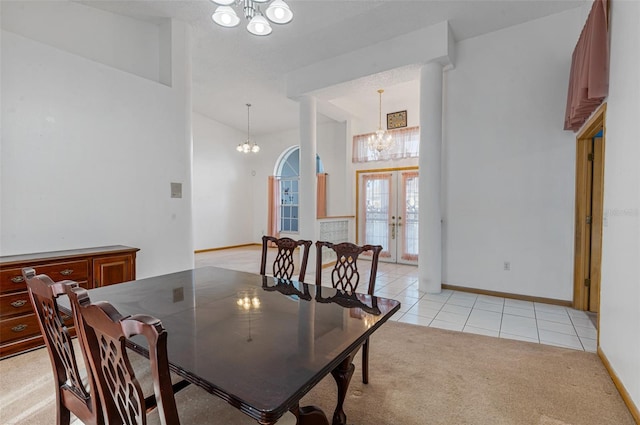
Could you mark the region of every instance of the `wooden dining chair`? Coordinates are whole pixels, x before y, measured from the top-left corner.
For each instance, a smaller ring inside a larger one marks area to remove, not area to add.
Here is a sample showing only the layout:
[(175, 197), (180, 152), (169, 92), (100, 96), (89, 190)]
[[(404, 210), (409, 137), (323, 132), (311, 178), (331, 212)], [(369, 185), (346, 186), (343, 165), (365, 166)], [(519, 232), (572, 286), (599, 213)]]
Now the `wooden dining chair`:
[[(108, 424), (127, 425), (145, 425), (147, 421), (147, 414), (157, 408), (161, 424), (166, 425), (180, 425), (171, 378), (167, 353), (167, 333), (158, 319), (145, 315), (137, 315), (124, 317), (108, 302), (91, 303), (87, 290), (77, 287), (69, 287), (68, 293), (78, 328), (77, 333), (88, 354), (88, 362), (95, 378), (104, 416)], [(150, 366), (153, 382), (154, 395), (145, 398), (140, 383), (135, 374), (125, 343), (127, 339), (137, 335), (143, 335), (147, 340)]]
[(266, 269), (268, 247), (269, 243), (273, 243), (277, 249), (277, 254), (272, 266), (273, 277), (291, 280), (295, 269), (294, 252), (300, 246), (302, 246), (302, 251), (298, 281), (304, 281), (309, 254), (309, 250), (312, 244), (310, 240), (294, 240), (287, 237), (281, 238), (277, 238), (269, 236), (263, 236), (262, 241), (262, 256), (260, 270), (260, 274), (265, 275)]
[[(87, 366), (86, 374), (79, 366), (69, 330), (72, 323), (71, 317), (62, 315), (59, 310), (57, 300), (59, 296), (66, 294), (67, 287), (78, 287), (77, 283), (70, 281), (53, 282), (47, 275), (36, 275), (36, 271), (32, 268), (23, 268), (22, 273), (27, 285), (29, 294), (45, 343), (51, 361), (56, 387), (56, 425), (69, 425), (71, 412), (86, 425), (100, 425), (104, 423), (95, 381)], [(85, 351), (81, 349), (85, 365), (89, 364)]]
[[(327, 248), (333, 251), (337, 257), (331, 273), (331, 283), (334, 288), (350, 293), (356, 292), (361, 278), (361, 274), (358, 268), (358, 259), (361, 254), (369, 252), (371, 253), (367, 294), (373, 295), (375, 291), (376, 278), (379, 258), (381, 252), (383, 248), (379, 245), (365, 245), (361, 246), (347, 242), (336, 244), (329, 242), (321, 241), (317, 241), (316, 244), (317, 253), (316, 258), (316, 285), (321, 287), (322, 283), (323, 248)], [(364, 384), (368, 383), (369, 338), (368, 337), (362, 347), (362, 380)]]

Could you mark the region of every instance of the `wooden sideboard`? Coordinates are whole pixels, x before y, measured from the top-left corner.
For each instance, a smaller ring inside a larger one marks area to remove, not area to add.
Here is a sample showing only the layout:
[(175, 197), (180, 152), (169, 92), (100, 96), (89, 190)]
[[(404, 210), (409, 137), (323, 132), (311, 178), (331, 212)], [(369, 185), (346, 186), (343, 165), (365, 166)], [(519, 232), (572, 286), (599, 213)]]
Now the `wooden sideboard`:
[(54, 281), (71, 280), (88, 289), (135, 280), (136, 276), (136, 254), (139, 249), (125, 246), (107, 246), (91, 248), (18, 255), (0, 257), (0, 359), (44, 344), (36, 317), (29, 298), (26, 284), (22, 276), (22, 268), (27, 267), (34, 268), (37, 274), (46, 274)]

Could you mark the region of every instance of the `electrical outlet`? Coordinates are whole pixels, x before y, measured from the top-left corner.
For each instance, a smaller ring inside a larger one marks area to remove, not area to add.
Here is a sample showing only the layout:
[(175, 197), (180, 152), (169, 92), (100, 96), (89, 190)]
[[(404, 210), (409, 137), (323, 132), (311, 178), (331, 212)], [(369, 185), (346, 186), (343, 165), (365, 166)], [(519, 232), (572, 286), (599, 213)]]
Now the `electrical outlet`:
[(510, 263), (509, 261), (505, 261), (504, 264), (504, 271), (510, 271)]

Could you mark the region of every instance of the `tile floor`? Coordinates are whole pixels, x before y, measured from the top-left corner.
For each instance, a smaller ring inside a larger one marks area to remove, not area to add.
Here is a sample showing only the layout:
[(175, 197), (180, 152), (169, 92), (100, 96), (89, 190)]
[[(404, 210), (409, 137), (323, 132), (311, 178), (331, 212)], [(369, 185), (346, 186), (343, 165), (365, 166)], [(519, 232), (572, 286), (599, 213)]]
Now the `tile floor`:
[(596, 351), (597, 330), (588, 314), (574, 309), (555, 305), (448, 290), (444, 290), (439, 294), (426, 294), (418, 289), (416, 267), (382, 264), (377, 277), (376, 294), (402, 301), (401, 311), (392, 318), (401, 322), (497, 337), (527, 341), (592, 352)]
[[(380, 263), (376, 283), (376, 295), (399, 300), (402, 305), (400, 311), (393, 316), (392, 320), (420, 325), (485, 335), (495, 337), (533, 342), (592, 352), (596, 351), (597, 331), (592, 319), (586, 312), (555, 305), (482, 295), (444, 289), (440, 294), (427, 294), (419, 290), (417, 281), (418, 267), (385, 263)], [(209, 252), (196, 255), (196, 267), (212, 265), (234, 269), (255, 272), (259, 271), (260, 247), (249, 247), (237, 249)], [(330, 281), (330, 272), (324, 269), (322, 283)], [(314, 276), (308, 273), (305, 282), (314, 282)]]

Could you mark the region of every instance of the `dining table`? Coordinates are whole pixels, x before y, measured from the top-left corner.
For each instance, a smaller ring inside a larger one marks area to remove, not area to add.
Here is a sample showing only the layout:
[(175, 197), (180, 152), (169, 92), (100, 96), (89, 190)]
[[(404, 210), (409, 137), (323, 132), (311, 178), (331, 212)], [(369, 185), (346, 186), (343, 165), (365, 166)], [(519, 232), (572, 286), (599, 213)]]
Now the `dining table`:
[[(168, 333), (167, 350), (171, 370), (187, 381), (224, 400), (261, 424), (275, 424), (288, 410), (296, 415), (298, 424), (319, 425), (346, 425), (344, 402), (354, 369), (353, 360), (361, 345), (400, 308), (400, 301), (359, 293), (349, 293), (333, 288), (216, 267), (202, 267), (88, 290), (92, 302), (108, 301), (123, 315), (146, 314), (158, 318)], [(313, 406), (300, 407), (300, 400), (329, 373), (336, 381), (336, 405), (331, 422), (322, 410)], [(133, 337), (126, 342), (129, 348), (143, 355), (149, 356), (144, 338)], [(61, 302), (61, 310), (69, 312), (68, 303)]]

